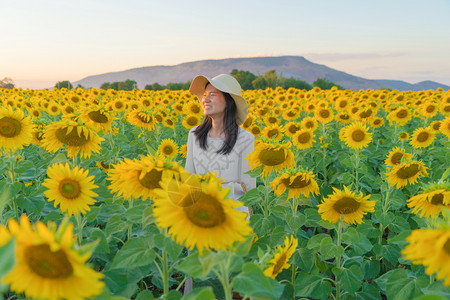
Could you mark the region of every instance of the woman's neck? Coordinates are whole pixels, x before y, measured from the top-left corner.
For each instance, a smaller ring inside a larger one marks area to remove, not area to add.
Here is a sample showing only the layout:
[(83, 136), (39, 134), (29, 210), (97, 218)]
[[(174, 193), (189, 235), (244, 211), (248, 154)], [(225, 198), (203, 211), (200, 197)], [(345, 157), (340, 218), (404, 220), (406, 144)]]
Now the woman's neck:
[(225, 137), (224, 129), (224, 125), (223, 118), (220, 119), (220, 120), (212, 118), (212, 126), (210, 130), (209, 131), (209, 136), (213, 138), (220, 138)]

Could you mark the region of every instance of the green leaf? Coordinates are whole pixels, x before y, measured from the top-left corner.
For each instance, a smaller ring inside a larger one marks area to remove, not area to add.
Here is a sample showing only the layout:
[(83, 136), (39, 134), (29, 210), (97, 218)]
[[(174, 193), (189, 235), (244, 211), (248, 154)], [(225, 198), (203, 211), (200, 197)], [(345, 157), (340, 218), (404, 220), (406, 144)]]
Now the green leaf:
[(95, 240), (99, 240), (99, 242), (96, 248), (95, 249), (95, 253), (110, 253), (110, 251), (108, 243), (106, 239), (106, 237), (103, 231), (98, 228), (93, 228), (91, 233), (90, 235), (90, 239), (94, 241)]
[(142, 222), (143, 216), (143, 212), (148, 206), (143, 204), (141, 205), (139, 205), (126, 210), (124, 214), (124, 216), (127, 220), (127, 221), (132, 223), (139, 224)]
[(414, 291), (415, 285), (414, 280), (407, 276), (406, 270), (402, 269), (396, 269), (387, 280), (386, 295), (389, 299), (412, 299)]
[(194, 278), (203, 278), (207, 276), (208, 272), (205, 276), (204, 273), (203, 268), (199, 260), (199, 254), (200, 253), (196, 252), (195, 253), (191, 253), (181, 261), (181, 263), (176, 266), (176, 269)]
[(6, 244), (0, 247), (0, 280), (12, 270), (16, 263), (15, 254), (15, 242), (14, 238), (11, 238)]
[(359, 233), (355, 228), (351, 227), (347, 229), (347, 231), (343, 234), (342, 238), (343, 242), (352, 245), (352, 247), (357, 255), (362, 255), (370, 251), (373, 247), (372, 243), (362, 234)]
[(379, 275), (381, 267), (380, 266), (380, 262), (377, 260), (364, 260), (361, 264), (360, 266), (363, 274), (364, 274), (363, 280), (370, 280), (375, 278)]
[(386, 227), (390, 224), (391, 224), (394, 219), (394, 215), (392, 212), (388, 212), (385, 214), (381, 211), (376, 211), (375, 214), (376, 217), (383, 226)]
[(263, 200), (260, 192), (258, 189), (252, 189), (239, 198), (239, 202), (240, 201), (244, 202), (245, 206), (251, 206), (256, 205)]
[(203, 287), (195, 288), (185, 296), (184, 295), (183, 300), (207, 300), (216, 299), (212, 288), (208, 286), (209, 287)]
[(234, 290), (238, 292), (242, 295), (245, 295), (257, 299), (279, 299), (283, 292), (284, 286), (277, 281), (269, 277), (265, 276), (262, 270), (258, 266), (253, 263), (245, 263), (242, 268), (242, 272), (232, 279), (232, 286)]
[(178, 257), (184, 248), (182, 245), (179, 245), (169, 237), (166, 236), (162, 234), (158, 234), (154, 236), (153, 235), (155, 245), (158, 245), (158, 249), (159, 248), (163, 250), (168, 254), (169, 254), (170, 258), (175, 261)]
[(123, 246), (116, 254), (111, 265), (110, 269), (127, 268), (131, 268), (148, 265), (152, 264), (157, 254), (151, 249), (154, 247), (152, 239), (148, 237), (144, 237), (134, 238), (127, 241)]
[(153, 215), (153, 210), (151, 206), (145, 208), (142, 214), (142, 228), (145, 228), (150, 225), (156, 222), (154, 221), (156, 220)]
[(321, 240), (320, 249), (320, 253), (323, 260), (327, 260), (332, 258), (341, 257), (344, 252), (344, 248), (341, 246), (336, 246), (333, 242), (331, 238), (332, 237), (329, 237)]
[(140, 292), (139, 292), (135, 299), (136, 300), (150, 300), (155, 299), (152, 293), (148, 290), (144, 290)]
[(310, 272), (312, 269), (314, 265), (315, 261), (315, 254), (313, 250), (310, 250), (306, 248), (300, 248), (294, 253), (293, 260), (293, 264), (297, 266), (302, 270), (306, 272)]
[(296, 233), (300, 227), (301, 227), (305, 224), (306, 220), (306, 217), (303, 215), (297, 215), (294, 217), (293, 215), (289, 214), (287, 215), (286, 216), (286, 221), (290, 230), (293, 232), (291, 233)]
[(362, 279), (363, 277), (361, 271), (361, 270), (358, 266), (354, 265), (349, 268), (344, 268), (338, 279), (342, 285), (344, 289), (350, 293), (352, 293), (356, 292), (360, 288)]
[(294, 289), (296, 297), (309, 297), (315, 299), (327, 299), (332, 292), (332, 286), (330, 282), (325, 280), (321, 276), (317, 275), (310, 275), (303, 272), (300, 272), (295, 282)]
[(326, 238), (332, 239), (331, 238), (328, 234), (322, 233), (315, 235), (309, 239), (309, 240), (306, 247), (309, 249), (312, 249), (318, 251), (320, 247), (321, 241)]

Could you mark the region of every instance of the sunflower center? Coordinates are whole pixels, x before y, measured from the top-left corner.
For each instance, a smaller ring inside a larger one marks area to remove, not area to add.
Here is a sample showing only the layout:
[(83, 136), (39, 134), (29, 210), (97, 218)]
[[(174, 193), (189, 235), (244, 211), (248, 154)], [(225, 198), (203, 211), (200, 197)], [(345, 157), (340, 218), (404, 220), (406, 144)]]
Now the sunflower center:
[(301, 176), (297, 176), (292, 182), (291, 184), (290, 182), (290, 178), (286, 178), (282, 180), (282, 183), (289, 188), (296, 189), (303, 188), (308, 186), (311, 184), (311, 180), (310, 179), (306, 180)]
[(322, 118), (328, 118), (330, 116), (330, 112), (327, 110), (321, 110), (319, 114)]
[(153, 121), (151, 116), (149, 115), (144, 114), (142, 113), (138, 113), (137, 115), (137, 119), (144, 123), (151, 123)]
[(25, 251), (25, 259), (31, 271), (37, 274), (42, 277), (47, 278), (55, 279), (62, 278), (66, 278), (73, 274), (73, 267), (64, 251), (60, 250), (54, 251), (51, 250), (48, 244), (41, 244), (27, 247)]
[(391, 162), (392, 164), (397, 165), (401, 162), (402, 157), (404, 156), (403, 153), (397, 152), (392, 155)]
[(425, 132), (420, 132), (417, 137), (417, 141), (419, 142), (423, 142), (427, 141), (429, 137), (429, 133), (424, 131)]
[(0, 135), (8, 138), (12, 138), (20, 134), (22, 126), (20, 122), (20, 121), (17, 120), (12, 118), (7, 117), (3, 117), (0, 121)]
[(430, 106), (427, 106), (426, 111), (427, 113), (431, 113), (435, 111), (436, 107), (432, 105), (428, 105)]
[(167, 146), (163, 148), (163, 152), (167, 155), (169, 155), (173, 153), (174, 151), (174, 150), (171, 146)]
[(367, 110), (362, 112), (360, 115), (361, 118), (367, 118), (371, 116), (372, 114), (372, 110), (370, 109)]
[(417, 164), (413, 164), (411, 165), (406, 167), (402, 167), (398, 170), (397, 175), (400, 179), (408, 179), (416, 175), (419, 171), (419, 167)]
[(35, 138), (39, 141), (41, 141), (43, 138), (43, 133), (38, 131), (37, 130), (34, 134)]
[(305, 127), (308, 128), (313, 128), (315, 124), (314, 123), (314, 122), (309, 121), (305, 123)]
[(259, 155), (259, 159), (263, 165), (270, 166), (275, 166), (280, 164), (284, 162), (286, 158), (286, 155), (283, 148), (279, 149), (265, 149), (261, 151)]
[[(200, 227), (207, 228), (215, 227), (225, 222), (226, 216), (222, 205), (217, 199), (210, 195), (206, 194), (201, 191), (194, 191), (189, 194), (183, 199), (184, 209), (189, 220), (196, 225)], [(187, 205), (185, 204), (192, 204), (193, 205)]]
[(299, 128), (294, 124), (295, 125), (292, 125), (288, 127), (288, 131), (293, 134), (296, 133)]
[(191, 108), (192, 112), (196, 114), (200, 112), (200, 107), (196, 105), (193, 105)]
[(72, 179), (67, 178), (60, 181), (59, 186), (59, 191), (63, 197), (67, 198), (68, 199), (73, 199), (78, 197), (81, 193), (81, 189), (80, 185), (77, 181)]
[(280, 257), (279, 257), (274, 265), (272, 274), (278, 274), (280, 272), (286, 261), (286, 252), (282, 253)]
[(148, 189), (153, 189), (160, 188), (160, 184), (159, 183), (161, 180), (162, 175), (162, 171), (156, 170), (157, 169), (153, 169), (149, 172), (148, 172), (141, 178), (142, 171), (140, 172), (138, 176), (138, 180), (141, 184), (143, 186)]
[(351, 136), (353, 141), (358, 142), (360, 142), (364, 140), (365, 136), (365, 132), (359, 129), (353, 131)]
[(67, 133), (68, 129), (69, 128), (61, 128), (56, 130), (56, 136), (59, 141), (69, 146), (82, 146), (87, 143), (88, 143), (88, 139), (82, 130), (79, 136), (76, 128), (75, 128), (69, 133)]
[(436, 194), (431, 198), (430, 203), (434, 205), (443, 205), (443, 200), (444, 198), (442, 193), (438, 194)]
[(108, 120), (107, 116), (98, 110), (96, 111), (92, 111), (88, 113), (89, 118), (93, 121), (97, 123), (107, 123), (108, 121)]
[(407, 117), (408, 113), (407, 112), (405, 109), (401, 109), (401, 110), (397, 112), (396, 116), (401, 119), (402, 118), (403, 118)]
[(450, 254), (450, 238), (448, 239), (447, 240), (445, 244), (444, 243), (443, 249), (449, 256)]
[(311, 139), (311, 134), (309, 132), (305, 132), (300, 134), (299, 135), (297, 139), (297, 140), (300, 144), (304, 144), (308, 143)]
[(381, 120), (379, 119), (375, 119), (373, 123), (375, 125), (379, 125), (381, 122)]
[(360, 206), (360, 203), (353, 198), (351, 197), (343, 197), (337, 201), (333, 206), (334, 210), (341, 214), (349, 214), (354, 212), (357, 211)]
[(268, 137), (271, 138), (274, 136), (277, 136), (279, 132), (277, 129), (272, 129), (268, 131)]
[(195, 117), (190, 117), (186, 120), (187, 124), (188, 124), (192, 126), (192, 125), (196, 125), (198, 122), (197, 118)]
[(291, 111), (290, 110), (287, 114), (288, 117), (294, 117), (295, 116), (295, 112)]
[(348, 103), (345, 101), (340, 101), (339, 104), (340, 109), (341, 108), (345, 108), (346, 107)]
[(433, 130), (439, 130), (441, 125), (441, 123), (439, 122), (437, 122), (432, 125)]

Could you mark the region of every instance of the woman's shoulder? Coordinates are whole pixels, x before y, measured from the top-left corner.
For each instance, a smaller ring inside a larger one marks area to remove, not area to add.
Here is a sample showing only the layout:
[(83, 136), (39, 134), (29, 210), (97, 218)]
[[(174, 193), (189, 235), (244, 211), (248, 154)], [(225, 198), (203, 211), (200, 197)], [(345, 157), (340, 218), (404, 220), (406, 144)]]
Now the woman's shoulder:
[(197, 129), (198, 125), (194, 127), (189, 130), (189, 135), (194, 134), (194, 131)]
[(254, 135), (250, 132), (246, 130), (241, 127), (239, 127), (239, 137), (237, 138), (247, 140), (253, 140), (255, 139)]

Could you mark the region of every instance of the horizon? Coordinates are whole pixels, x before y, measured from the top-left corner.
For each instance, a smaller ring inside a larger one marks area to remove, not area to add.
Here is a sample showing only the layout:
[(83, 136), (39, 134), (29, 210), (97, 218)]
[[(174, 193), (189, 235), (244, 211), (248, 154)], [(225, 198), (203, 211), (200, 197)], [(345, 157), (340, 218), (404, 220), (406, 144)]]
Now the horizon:
[(235, 58), (292, 56), (301, 56), (312, 62), (356, 76), (371, 79), (401, 80), (412, 84), (424, 81), (432, 81), (450, 86), (450, 39), (450, 20), (446, 15), (450, 8), (450, 1), (440, 0), (430, 0), (425, 3), (419, 0), (375, 1), (365, 1), (349, 0), (342, 2), (327, 0), (316, 3), (284, 0), (275, 2), (250, 0), (246, 2), (231, 0), (226, 3), (202, 1), (189, 2), (173, 1), (169, 4), (156, 1), (132, 0), (128, 2), (99, 0), (93, 1), (20, 0), (12, 2), (0, 0), (0, 7), (4, 13), (0, 23), (6, 30), (2, 39), (4, 43), (0, 49), (0, 78), (10, 77), (18, 88), (51, 88), (59, 81), (75, 82), (87, 77), (108, 73), (155, 66), (172, 66), (196, 61)]

